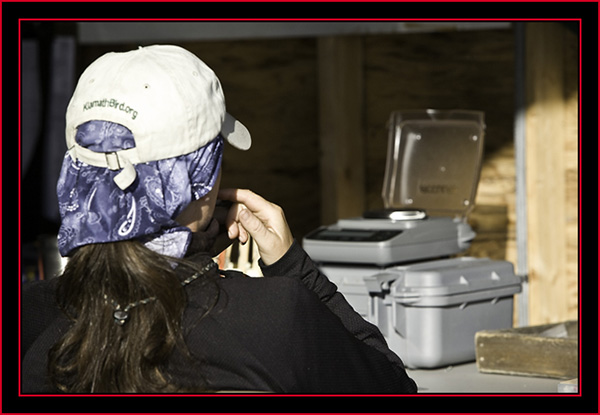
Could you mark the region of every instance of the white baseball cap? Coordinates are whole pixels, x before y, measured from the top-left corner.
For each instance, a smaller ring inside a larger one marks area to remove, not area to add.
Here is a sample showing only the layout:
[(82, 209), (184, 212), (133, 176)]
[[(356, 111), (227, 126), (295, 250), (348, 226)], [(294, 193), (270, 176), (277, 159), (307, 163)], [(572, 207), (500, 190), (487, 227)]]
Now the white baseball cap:
[[(66, 112), (66, 143), (71, 157), (90, 165), (123, 171), (114, 178), (121, 189), (127, 188), (136, 178), (135, 164), (171, 158), (191, 153), (214, 139), (220, 134), (237, 149), (246, 150), (251, 147), (251, 136), (246, 127), (226, 112), (225, 100), (219, 80), (213, 71), (194, 54), (178, 46), (170, 45), (154, 45), (127, 52), (113, 52), (105, 54), (92, 63), (81, 75)], [(75, 139), (77, 128), (84, 123), (93, 120), (103, 120), (120, 124), (128, 128), (133, 134), (136, 144), (134, 148), (108, 153), (98, 153), (78, 145)]]

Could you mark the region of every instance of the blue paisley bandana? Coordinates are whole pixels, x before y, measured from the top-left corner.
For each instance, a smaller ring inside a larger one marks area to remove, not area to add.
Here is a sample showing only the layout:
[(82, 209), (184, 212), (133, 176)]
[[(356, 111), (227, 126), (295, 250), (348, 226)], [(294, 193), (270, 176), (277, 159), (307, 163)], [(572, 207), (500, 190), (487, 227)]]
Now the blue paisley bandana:
[[(192, 153), (172, 158), (135, 165), (137, 177), (134, 183), (123, 191), (112, 180), (120, 171), (89, 165), (71, 158), (68, 152), (65, 156), (57, 185), (57, 191), (61, 224), (58, 235), (58, 246), (62, 256), (69, 256), (75, 248), (92, 243), (102, 243), (133, 239), (141, 240), (147, 247), (165, 255), (183, 257), (191, 239), (191, 230), (173, 221), (191, 201), (202, 198), (213, 188), (221, 166), (223, 146), (223, 137), (219, 137)], [(76, 137), (77, 144), (97, 152), (109, 152), (135, 147), (135, 141), (131, 132), (121, 125), (104, 121), (90, 121), (79, 127)]]

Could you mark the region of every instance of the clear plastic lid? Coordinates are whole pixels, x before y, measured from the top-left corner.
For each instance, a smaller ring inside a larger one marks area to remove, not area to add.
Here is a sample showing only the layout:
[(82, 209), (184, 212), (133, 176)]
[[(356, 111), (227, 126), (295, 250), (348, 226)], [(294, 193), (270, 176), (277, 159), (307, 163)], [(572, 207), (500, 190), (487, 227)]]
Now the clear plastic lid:
[(422, 209), (430, 215), (442, 215), (465, 216), (469, 213), (473, 206), (480, 175), (485, 125), (483, 112), (464, 110), (427, 110), (394, 111), (391, 115), (389, 122), (389, 136), (387, 160), (382, 195), (385, 209)]

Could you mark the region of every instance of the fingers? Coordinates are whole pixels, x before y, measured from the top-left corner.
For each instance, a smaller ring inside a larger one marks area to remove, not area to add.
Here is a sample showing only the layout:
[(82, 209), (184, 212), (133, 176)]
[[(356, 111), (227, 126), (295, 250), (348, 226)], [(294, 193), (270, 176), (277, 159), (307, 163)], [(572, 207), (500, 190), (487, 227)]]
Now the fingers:
[(263, 262), (268, 265), (276, 261), (285, 254), (293, 242), (293, 238), (282, 209), (251, 191), (239, 189), (222, 189), (219, 193), (220, 199), (232, 201), (234, 205), (229, 213), (227, 225), (232, 238), (237, 236), (240, 241), (244, 242), (248, 240), (248, 235), (252, 236), (257, 244)]
[(239, 220), (242, 226), (242, 229), (246, 230), (254, 239), (261, 240), (265, 237), (265, 235), (268, 231), (265, 225), (258, 217), (253, 214), (246, 208), (242, 208), (238, 215)]
[(238, 203), (243, 205), (250, 210), (253, 214), (268, 217), (277, 206), (268, 201), (259, 195), (249, 190), (243, 189), (220, 189), (219, 196), (220, 199)]
[(245, 242), (248, 238), (248, 233), (254, 237), (260, 237), (259, 232), (264, 232), (264, 222), (269, 220), (273, 215), (274, 205), (252, 191), (240, 189), (222, 189), (219, 193), (219, 199), (234, 202), (231, 209), (229, 211), (225, 222), (228, 227), (230, 238), (238, 238), (241, 242)]
[(242, 243), (246, 243), (249, 237), (247, 231), (240, 225), (239, 220), (239, 215), (241, 211), (245, 209), (241, 204), (235, 203), (229, 210), (223, 223), (227, 229), (228, 237), (233, 240), (238, 239)]

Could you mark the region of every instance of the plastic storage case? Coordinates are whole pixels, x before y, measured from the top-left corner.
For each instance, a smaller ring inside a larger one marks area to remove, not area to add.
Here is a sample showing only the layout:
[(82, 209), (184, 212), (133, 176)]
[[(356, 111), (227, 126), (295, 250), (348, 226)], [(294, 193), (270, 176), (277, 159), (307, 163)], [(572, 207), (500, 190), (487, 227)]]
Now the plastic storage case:
[(369, 313), (369, 292), (365, 284), (364, 278), (384, 271), (386, 269), (372, 266), (348, 265), (342, 267), (334, 264), (322, 264), (318, 267), (328, 278), (332, 282), (338, 287), (338, 291), (342, 293), (352, 308), (365, 319), (374, 323), (370, 318)]
[(369, 300), (368, 319), (379, 327), (386, 338), (390, 348), (397, 353), (408, 368), (433, 368), (475, 360), (475, 333), (481, 330), (491, 330), (511, 328), (513, 319), (513, 295), (521, 291), (521, 280), (514, 273), (513, 265), (509, 262), (492, 260), (485, 258), (462, 257), (388, 268), (384, 272), (363, 278), (370, 294)]

